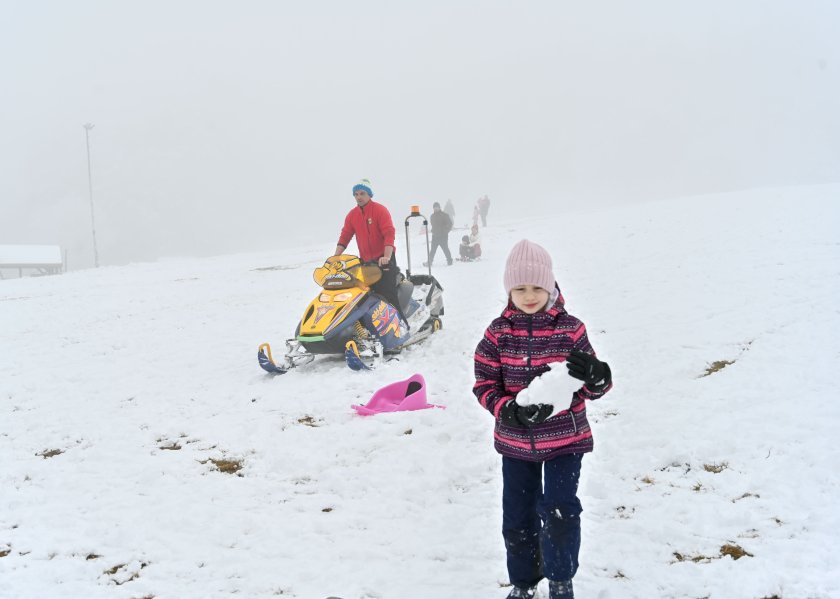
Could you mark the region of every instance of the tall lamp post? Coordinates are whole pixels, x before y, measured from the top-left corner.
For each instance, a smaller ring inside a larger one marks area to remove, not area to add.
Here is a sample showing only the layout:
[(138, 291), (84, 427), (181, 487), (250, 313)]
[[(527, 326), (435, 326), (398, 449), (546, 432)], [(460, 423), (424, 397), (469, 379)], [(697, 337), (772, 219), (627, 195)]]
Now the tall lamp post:
[(89, 134), (90, 130), (94, 128), (94, 124), (90, 123), (83, 124), (86, 134), (87, 159), (88, 165), (89, 191), (91, 221), (95, 267), (98, 268), (99, 264), (94, 215), (94, 207), (92, 189), (91, 161), (90, 154), (90, 149)]

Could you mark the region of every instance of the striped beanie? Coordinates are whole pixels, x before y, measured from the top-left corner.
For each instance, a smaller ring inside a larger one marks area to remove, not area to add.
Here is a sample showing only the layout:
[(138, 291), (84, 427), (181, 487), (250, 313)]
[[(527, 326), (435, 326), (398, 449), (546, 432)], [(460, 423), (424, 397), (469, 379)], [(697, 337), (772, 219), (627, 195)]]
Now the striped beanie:
[(533, 285), (545, 289), (550, 293), (554, 290), (556, 282), (553, 274), (551, 257), (543, 247), (524, 238), (513, 247), (507, 259), (504, 275), (504, 284), (505, 290), (509, 294), (513, 288), (522, 285)]
[(365, 178), (360, 180), (357, 184), (353, 186), (352, 191), (354, 195), (358, 191), (362, 190), (367, 192), (370, 197), (373, 197), (373, 192), (371, 188), (371, 184), (369, 180)]

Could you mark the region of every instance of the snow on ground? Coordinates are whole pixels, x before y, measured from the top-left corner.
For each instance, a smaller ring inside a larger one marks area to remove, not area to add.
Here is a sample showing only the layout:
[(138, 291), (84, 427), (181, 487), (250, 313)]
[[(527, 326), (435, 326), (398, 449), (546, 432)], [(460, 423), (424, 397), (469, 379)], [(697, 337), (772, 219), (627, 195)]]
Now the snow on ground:
[[(282, 377), (269, 377), (256, 366), (256, 345), (267, 340), (280, 352), (315, 289), (310, 273), (335, 245), (331, 233), (318, 245), (201, 260), (184, 259), (0, 282), (0, 597), (171, 598), (241, 597), (459, 599), (504, 597), (508, 592), (500, 527), (500, 461), (492, 448), (492, 421), (472, 397), (472, 351), (486, 326), (503, 309), (502, 270), (507, 250), (524, 236), (548, 247), (569, 310), (586, 323), (598, 355), (611, 363), (616, 389), (589, 407), (597, 448), (583, 460), (583, 546), (576, 588), (579, 598), (840, 598), (840, 484), (836, 436), (840, 415), (834, 373), (840, 353), (840, 217), (840, 185), (733, 193), (499, 223), (490, 215), (481, 262), (435, 269), (445, 291), (444, 330), (373, 373), (352, 373), (339, 360), (323, 359)], [(377, 388), (419, 372), (425, 376), (431, 402), (448, 408), (358, 417), (349, 406), (366, 402)], [(211, 460), (241, 463), (238, 473), (222, 473)]]

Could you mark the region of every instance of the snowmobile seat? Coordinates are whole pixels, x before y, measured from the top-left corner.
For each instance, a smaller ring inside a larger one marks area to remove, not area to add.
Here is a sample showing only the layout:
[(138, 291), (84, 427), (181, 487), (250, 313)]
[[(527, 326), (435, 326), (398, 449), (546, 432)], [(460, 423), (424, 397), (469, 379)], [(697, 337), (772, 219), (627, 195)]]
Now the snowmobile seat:
[(430, 275), (424, 274), (411, 274), (409, 280), (416, 285), (419, 284), (427, 284), (435, 286), (443, 291), (442, 287), (435, 277)]
[(404, 314), (408, 314), (411, 299), (414, 288), (414, 284), (410, 281), (404, 278), (397, 286), (397, 293), (400, 307)]

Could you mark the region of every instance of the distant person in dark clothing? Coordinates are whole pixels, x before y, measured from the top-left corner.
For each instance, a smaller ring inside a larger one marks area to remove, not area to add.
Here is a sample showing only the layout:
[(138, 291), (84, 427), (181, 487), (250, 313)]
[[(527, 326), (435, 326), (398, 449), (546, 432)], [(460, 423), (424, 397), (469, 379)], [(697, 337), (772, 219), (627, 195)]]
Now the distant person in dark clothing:
[(486, 220), (490, 205), (490, 201), (487, 194), (478, 200), (478, 206), (482, 224), (485, 228), (487, 224)]
[(448, 244), (448, 236), (453, 226), (453, 222), (450, 216), (442, 210), (439, 203), (435, 202), (433, 206), (434, 211), (429, 219), (432, 227), (432, 237), (431, 250), (428, 263), (424, 263), (424, 267), (433, 264), (435, 254), (438, 247), (442, 249), (447, 261), (447, 265), (452, 265), (453, 262)]

